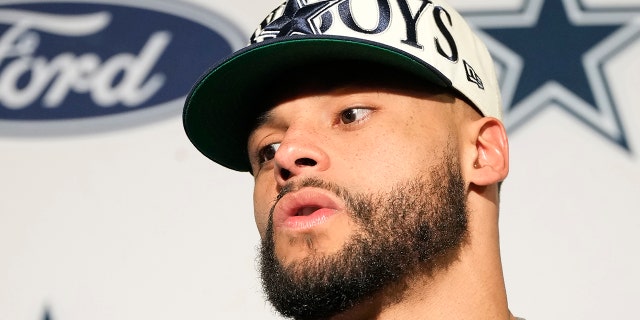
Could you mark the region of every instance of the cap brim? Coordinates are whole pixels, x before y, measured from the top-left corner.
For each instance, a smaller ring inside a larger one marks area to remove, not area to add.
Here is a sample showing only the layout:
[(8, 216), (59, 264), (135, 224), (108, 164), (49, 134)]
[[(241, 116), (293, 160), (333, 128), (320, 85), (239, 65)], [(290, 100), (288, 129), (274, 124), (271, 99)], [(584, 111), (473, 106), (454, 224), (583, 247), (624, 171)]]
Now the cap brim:
[(442, 87), (451, 87), (450, 81), (439, 72), (419, 59), (391, 47), (358, 39), (323, 35), (319, 36), (304, 35), (300, 37), (294, 36), (279, 38), (258, 43), (242, 49), (213, 67), (197, 82), (187, 98), (183, 114), (183, 124), (188, 137), (200, 152), (212, 160), (228, 168), (239, 171), (250, 171), (250, 164), (247, 152), (247, 144), (249, 136), (256, 123), (256, 119), (269, 108), (263, 98), (265, 87), (287, 89), (288, 79), (279, 71), (296, 67), (351, 60), (374, 63), (397, 69), (400, 74), (412, 74)]

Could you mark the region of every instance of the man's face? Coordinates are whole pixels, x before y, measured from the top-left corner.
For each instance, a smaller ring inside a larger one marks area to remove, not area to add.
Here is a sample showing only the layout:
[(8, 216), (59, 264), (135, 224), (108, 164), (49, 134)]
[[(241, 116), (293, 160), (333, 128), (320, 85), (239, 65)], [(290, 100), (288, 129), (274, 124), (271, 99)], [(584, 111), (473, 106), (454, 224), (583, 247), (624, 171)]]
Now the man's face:
[(249, 149), (255, 181), (254, 198), (256, 221), (262, 237), (262, 273), (264, 285), (270, 300), (280, 312), (300, 318), (325, 317), (345, 310), (393, 282), (403, 279), (421, 266), (424, 272), (433, 272), (442, 262), (442, 258), (460, 246), (466, 232), (465, 189), (458, 162), (457, 136), (450, 108), (460, 108), (449, 95), (427, 95), (376, 88), (343, 87), (329, 92), (300, 95), (280, 103), (270, 110), (263, 122), (250, 136)]

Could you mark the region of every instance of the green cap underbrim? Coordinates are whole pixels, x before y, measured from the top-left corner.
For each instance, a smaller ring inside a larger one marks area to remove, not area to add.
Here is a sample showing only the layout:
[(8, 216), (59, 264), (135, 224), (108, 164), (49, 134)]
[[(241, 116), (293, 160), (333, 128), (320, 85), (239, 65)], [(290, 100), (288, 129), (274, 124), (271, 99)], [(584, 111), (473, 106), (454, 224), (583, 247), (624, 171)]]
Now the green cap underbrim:
[(419, 59), (391, 47), (358, 39), (342, 37), (304, 35), (283, 37), (254, 44), (238, 51), (209, 70), (195, 85), (187, 98), (183, 113), (183, 124), (187, 135), (196, 148), (207, 157), (221, 165), (237, 171), (251, 171), (247, 148), (248, 138), (256, 123), (256, 119), (270, 107), (264, 102), (265, 88), (286, 91), (289, 79), (280, 71), (295, 68), (302, 68), (306, 65), (315, 65), (347, 60), (369, 62), (397, 69), (401, 75), (408, 73), (426, 80), (438, 86), (451, 87), (450, 81), (435, 69)]

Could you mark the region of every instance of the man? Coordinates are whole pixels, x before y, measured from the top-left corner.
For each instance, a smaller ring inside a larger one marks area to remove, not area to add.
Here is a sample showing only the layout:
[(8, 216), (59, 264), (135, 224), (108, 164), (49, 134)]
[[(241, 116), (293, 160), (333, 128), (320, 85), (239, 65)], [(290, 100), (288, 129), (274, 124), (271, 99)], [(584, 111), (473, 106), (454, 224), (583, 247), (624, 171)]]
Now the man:
[(251, 38), (251, 44), (213, 67), (196, 85), (185, 103), (184, 126), (193, 144), (210, 159), (231, 169), (250, 172), (255, 177), (254, 214), (262, 239), (260, 268), (264, 287), (268, 299), (282, 315), (298, 319), (514, 319), (509, 311), (500, 261), (498, 234), (498, 186), (508, 173), (508, 144), (501, 118), (500, 97), (491, 59), (485, 47), (458, 14), (441, 0), (343, 0), (315, 1), (289, 0), (270, 14)]

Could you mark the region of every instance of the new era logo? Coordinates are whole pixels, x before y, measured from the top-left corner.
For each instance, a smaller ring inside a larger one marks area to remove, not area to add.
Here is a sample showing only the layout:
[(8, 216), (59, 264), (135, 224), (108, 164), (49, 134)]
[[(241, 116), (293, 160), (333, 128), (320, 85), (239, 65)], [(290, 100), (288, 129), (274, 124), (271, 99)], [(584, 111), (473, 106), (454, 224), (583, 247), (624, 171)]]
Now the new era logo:
[(476, 84), (480, 89), (484, 90), (483, 82), (479, 76), (469, 64), (464, 60), (463, 61), (468, 81)]

